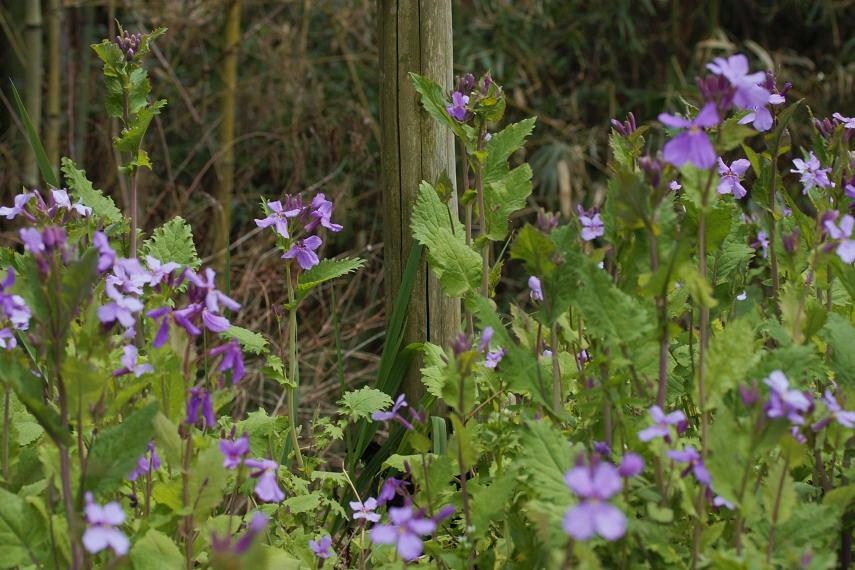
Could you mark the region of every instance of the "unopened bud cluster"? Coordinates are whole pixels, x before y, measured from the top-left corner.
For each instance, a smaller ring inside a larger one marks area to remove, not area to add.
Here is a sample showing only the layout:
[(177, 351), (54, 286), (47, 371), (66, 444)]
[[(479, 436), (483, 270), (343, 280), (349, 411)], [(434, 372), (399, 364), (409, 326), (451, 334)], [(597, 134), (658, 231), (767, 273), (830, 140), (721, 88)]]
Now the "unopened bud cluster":
[(116, 36), (113, 41), (123, 52), (127, 61), (132, 61), (136, 53), (138, 53), (141, 44), (142, 36), (140, 33), (130, 33), (126, 30), (124, 30), (121, 35)]

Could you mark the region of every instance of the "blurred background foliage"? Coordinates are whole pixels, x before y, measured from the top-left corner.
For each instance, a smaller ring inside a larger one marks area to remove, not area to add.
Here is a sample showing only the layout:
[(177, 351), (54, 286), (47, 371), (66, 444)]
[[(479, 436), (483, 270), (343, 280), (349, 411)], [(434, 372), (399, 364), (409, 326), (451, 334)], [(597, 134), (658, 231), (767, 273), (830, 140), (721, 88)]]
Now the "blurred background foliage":
[[(508, 92), (511, 120), (537, 114), (538, 126), (527, 151), (534, 170), (535, 192), (526, 216), (533, 216), (537, 205), (569, 216), (572, 203), (598, 203), (604, 190), (609, 119), (633, 111), (642, 123), (665, 109), (678, 110), (704, 64), (714, 56), (737, 51), (747, 52), (755, 67), (774, 69), (780, 81), (793, 82), (792, 97), (807, 97), (816, 116), (855, 112), (855, 0), (713, 0), (705, 2), (670, 0), (463, 0), (454, 2), (455, 73), (491, 71)], [(368, 269), (325, 290), (302, 309), (304, 409), (331, 407), (343, 384), (357, 384), (372, 375), (383, 333), (382, 230), (379, 164), (377, 13), (376, 0), (242, 0), (241, 39), (238, 45), (237, 122), (233, 144), (236, 165), (231, 238), (231, 289), (244, 307), (239, 324), (274, 334), (280, 327), (285, 296), (281, 266), (268, 231), (260, 234), (253, 223), (261, 200), (310, 189), (322, 191), (336, 200), (336, 219), (346, 230), (330, 236), (323, 255), (355, 254), (369, 259)], [(155, 97), (170, 101), (147, 137), (155, 169), (142, 175), (142, 218), (147, 232), (177, 214), (191, 221), (201, 253), (210, 257), (221, 144), (217, 137), (223, 80), (220, 76), (228, 0), (64, 0), (60, 3), (60, 150), (83, 166), (92, 180), (122, 205), (127, 200), (117, 176), (109, 141), (116, 128), (105, 116), (100, 70), (88, 46), (115, 32), (114, 18), (131, 31), (168, 27), (149, 61)], [(4, 79), (0, 107), (0, 202), (6, 205), (21, 188), (26, 141), (10, 109), (8, 78), (23, 90), (26, 65), (33, 65), (27, 46), (25, 13), (28, 0), (6, 0), (0, 4), (0, 75)], [(2, 239), (11, 244), (16, 234), (4, 220)], [(654, 133), (648, 144), (659, 146)], [(53, 4), (44, 0), (43, 13)]]

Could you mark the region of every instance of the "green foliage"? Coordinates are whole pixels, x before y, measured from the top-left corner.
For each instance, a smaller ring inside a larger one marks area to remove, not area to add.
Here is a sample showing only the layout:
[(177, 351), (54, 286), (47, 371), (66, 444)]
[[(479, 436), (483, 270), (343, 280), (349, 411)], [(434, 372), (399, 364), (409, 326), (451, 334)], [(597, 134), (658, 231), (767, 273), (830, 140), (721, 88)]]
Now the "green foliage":
[(14, 84), (15, 83), (11, 83), (11, 87), (13, 96), (19, 116), (25, 128), (27, 138), (35, 156), (37, 165), (42, 177), (47, 184), (55, 188), (59, 188), (59, 183), (51, 165), (41, 141), (24, 104)]
[(173, 262), (196, 270), (201, 264), (193, 239), (192, 229), (183, 218), (177, 216), (154, 230), (151, 237), (144, 242), (143, 247), (145, 254), (153, 257), (164, 263)]
[(41, 548), (47, 537), (42, 518), (35, 507), (20, 497), (0, 487), (0, 568), (16, 568), (33, 564), (40, 565), (42, 561), (41, 554)]
[(102, 430), (94, 440), (88, 456), (85, 487), (95, 492), (109, 492), (118, 488), (134, 468), (138, 459), (146, 451), (146, 447), (154, 435), (153, 423), (158, 411), (158, 404), (153, 402), (132, 413), (119, 424)]
[(75, 163), (70, 158), (62, 157), (61, 162), (61, 168), (67, 185), (81, 202), (92, 209), (94, 217), (104, 219), (107, 223), (124, 225), (126, 221), (122, 213), (116, 206), (112, 199), (104, 195), (102, 191), (95, 189), (83, 170), (76, 167)]
[(184, 557), (176, 544), (165, 534), (155, 529), (150, 529), (139, 541), (134, 544), (130, 553), (130, 557), (134, 570), (179, 570), (184, 567)]
[(362, 268), (365, 262), (362, 258), (346, 258), (337, 260), (331, 259), (327, 259), (321, 260), (319, 264), (300, 274), (297, 286), (297, 295), (296, 302), (298, 303), (309, 294), (312, 290), (326, 282), (342, 277)]
[(244, 350), (257, 355), (264, 354), (267, 352), (268, 342), (262, 335), (256, 332), (233, 325), (225, 332), (225, 336), (236, 339)]
[(388, 408), (392, 403), (392, 399), (385, 393), (379, 390), (367, 386), (360, 389), (346, 392), (339, 401), (340, 413), (344, 414), (352, 420), (367, 419), (375, 412)]

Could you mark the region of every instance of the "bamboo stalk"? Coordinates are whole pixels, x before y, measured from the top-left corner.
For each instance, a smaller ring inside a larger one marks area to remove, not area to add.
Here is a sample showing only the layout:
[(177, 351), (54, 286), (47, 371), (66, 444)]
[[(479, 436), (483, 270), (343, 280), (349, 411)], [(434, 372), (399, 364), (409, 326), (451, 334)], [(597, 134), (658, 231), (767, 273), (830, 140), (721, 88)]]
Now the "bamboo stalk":
[[(26, 0), (25, 27), (26, 46), (27, 52), (25, 90), (25, 104), (34, 128), (38, 135), (41, 130), (42, 94), (41, 90), (42, 78), (42, 55), (43, 51), (42, 40), (42, 13), (40, 0)], [(32, 187), (38, 183), (38, 171), (34, 149), (28, 147), (25, 156), (23, 176), (25, 184)]]
[(223, 91), (221, 102), (221, 120), (219, 132), (219, 146), (222, 152), (219, 162), (219, 181), (216, 192), (219, 210), (215, 235), (214, 250), (216, 265), (228, 292), (229, 234), (231, 223), (231, 205), (234, 189), (234, 166), (235, 108), (237, 80), (237, 53), (240, 36), (240, 16), (241, 4), (240, 0), (231, 0), (228, 7), (224, 38), (224, 54), (222, 71)]
[(86, 153), (86, 135), (88, 131), (89, 102), (91, 67), (92, 58), (90, 45), (93, 41), (93, 9), (90, 5), (80, 9), (79, 16), (82, 21), (82, 25), (79, 32), (78, 53), (74, 55), (78, 62), (78, 79), (76, 87), (78, 89), (76, 106), (74, 110), (73, 152), (74, 160), (80, 165), (84, 164)]
[(55, 174), (59, 178), (59, 163), (60, 151), (59, 147), (60, 135), (60, 62), (61, 58), (60, 43), (62, 9), (59, 0), (48, 0), (48, 8), (46, 16), (47, 24), (47, 96), (46, 105), (47, 117), (45, 133), (45, 143), (48, 159)]

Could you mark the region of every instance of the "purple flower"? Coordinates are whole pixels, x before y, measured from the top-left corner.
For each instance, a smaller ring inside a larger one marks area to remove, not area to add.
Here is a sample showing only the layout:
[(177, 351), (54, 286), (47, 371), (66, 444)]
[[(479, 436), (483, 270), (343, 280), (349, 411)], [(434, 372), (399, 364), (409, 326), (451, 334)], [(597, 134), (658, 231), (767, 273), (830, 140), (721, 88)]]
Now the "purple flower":
[(811, 150), (807, 161), (797, 158), (793, 160), (794, 168), (789, 172), (801, 174), (800, 181), (803, 186), (803, 194), (807, 194), (809, 190), (815, 187), (827, 189), (834, 187), (834, 183), (828, 179), (828, 174), (832, 168), (822, 168), (819, 160)]
[(679, 434), (687, 427), (687, 419), (683, 411), (679, 410), (670, 413), (666, 415), (659, 406), (655, 405), (649, 409), (649, 413), (654, 422), (651, 426), (639, 432), (638, 436), (641, 441), (649, 441), (658, 437), (663, 437), (665, 441), (670, 442), (670, 426), (675, 426)]
[(19, 235), (24, 245), (25, 250), (37, 256), (40, 255), (46, 251), (45, 243), (44, 243), (41, 232), (37, 229), (28, 227), (19, 230)]
[(305, 270), (310, 269), (319, 263), (319, 258), (315, 252), (322, 244), (322, 240), (317, 236), (310, 236), (302, 240), (297, 241), (293, 246), (282, 255), (283, 259), (296, 259), (301, 268)]
[(530, 292), (530, 297), (533, 302), (542, 302), (544, 299), (541, 282), (539, 278), (535, 276), (530, 276), (528, 280), (528, 285)]
[(326, 535), (317, 540), (310, 540), (308, 544), (310, 548), (317, 557), (323, 559), (330, 558), (333, 554), (331, 549), (332, 541), (330, 535)]
[(245, 435), (234, 440), (228, 439), (221, 439), (219, 442), (219, 449), (224, 456), (223, 467), (231, 470), (238, 468), (242, 461), (249, 451), (249, 438)]
[[(764, 132), (768, 130), (773, 126), (774, 120), (771, 111), (764, 105), (747, 107), (751, 111), (739, 120), (739, 124), (753, 124), (754, 128), (759, 132)], [(779, 94), (774, 93), (769, 95), (767, 103), (771, 105), (778, 105), (785, 102), (785, 98)]]
[(319, 193), (313, 199), (311, 205), (312, 210), (310, 213), (311, 217), (315, 218), (314, 222), (306, 225), (305, 232), (313, 231), (318, 222), (323, 227), (333, 232), (340, 232), (343, 228), (341, 225), (333, 223), (331, 219), (333, 208), (333, 203), (325, 198), (325, 194)]
[(671, 191), (676, 192), (682, 189), (682, 185), (676, 180), (674, 180), (669, 183), (669, 188)]
[(405, 483), (402, 479), (391, 477), (385, 480), (378, 495), (378, 503), (382, 505), (392, 500), (398, 494), (402, 495), (402, 496), (406, 494)]
[(137, 465), (131, 473), (127, 477), (129, 481), (135, 481), (140, 477), (144, 477), (150, 472), (160, 468), (161, 462), (159, 457), (156, 452), (154, 442), (150, 442), (147, 447), (147, 451), (138, 460)]
[(770, 92), (759, 84), (765, 82), (767, 75), (763, 72), (749, 73), (749, 66), (747, 57), (742, 54), (736, 54), (727, 58), (717, 58), (706, 67), (714, 74), (724, 76), (736, 90), (732, 102), (740, 108), (752, 108), (764, 105), (769, 100)]
[(122, 367), (114, 371), (112, 375), (116, 377), (132, 373), (138, 378), (144, 374), (149, 373), (154, 371), (153, 365), (146, 363), (138, 364), (138, 349), (133, 345), (126, 345), (123, 349), (123, 356), (121, 359)]
[(844, 263), (851, 264), (855, 259), (855, 240), (850, 239), (855, 228), (855, 218), (847, 213), (842, 217), (839, 225), (829, 219), (824, 221), (824, 226), (832, 240), (840, 240), (835, 251)]
[(16, 276), (14, 270), (10, 268), (7, 272), (6, 276), (0, 284), (0, 322), (7, 319), (14, 329), (21, 330), (28, 330), (31, 318), (31, 310), (21, 296), (14, 294), (6, 293), (14, 285)]
[(173, 262), (162, 263), (161, 261), (151, 256), (146, 256), (146, 262), (150, 277), (148, 284), (153, 287), (157, 287), (163, 283), (168, 282), (171, 278), (173, 273), (181, 268), (180, 264)]
[(726, 165), (721, 158), (718, 158), (718, 172), (720, 176), (720, 180), (717, 188), (718, 194), (731, 194), (738, 199), (745, 197), (747, 193), (746, 189), (742, 186), (741, 181), (745, 173), (750, 166), (750, 162), (745, 159), (739, 159), (732, 162), (730, 166)]
[(631, 452), (624, 455), (618, 468), (618, 471), (621, 477), (628, 478), (634, 477), (640, 474), (644, 469), (645, 463), (642, 457), (638, 454)]
[(769, 399), (765, 407), (767, 417), (772, 419), (786, 417), (792, 424), (801, 425), (805, 422), (803, 414), (809, 411), (812, 405), (810, 401), (802, 391), (789, 389), (788, 379), (779, 369), (771, 373), (763, 382), (770, 387)]
[(717, 156), (708, 135), (703, 129), (713, 127), (719, 123), (719, 117), (714, 103), (707, 103), (694, 119), (689, 120), (678, 116), (661, 113), (658, 118), (660, 122), (671, 128), (685, 129), (664, 146), (664, 160), (678, 167), (688, 162), (699, 168), (705, 169), (709, 168), (715, 164)]
[(489, 369), (496, 369), (500, 362), (501, 362), (507, 351), (503, 348), (499, 348), (498, 350), (488, 352), (485, 357), (485, 361), (484, 366)]
[(236, 542), (233, 550), (235, 554), (240, 555), (244, 553), (248, 550), (256, 536), (263, 532), (269, 522), (269, 517), (261, 512), (255, 512), (245, 533)]
[(0, 348), (6, 350), (10, 350), (14, 349), (17, 345), (17, 339), (13, 331), (8, 328), (0, 328)]
[(202, 387), (195, 387), (190, 390), (190, 397), (187, 402), (185, 423), (189, 425), (196, 425), (201, 419), (203, 428), (213, 428), (216, 424), (216, 418), (214, 414), (210, 393)]
[(117, 527), (124, 523), (125, 515), (119, 503), (111, 502), (102, 506), (95, 503), (91, 493), (85, 493), (86, 505), (84, 509), (87, 527), (82, 536), (82, 542), (86, 550), (90, 553), (95, 554), (109, 547), (119, 556), (125, 555), (129, 548), (129, 542), (127, 538)]
[(479, 343), (478, 348), (479, 352), (484, 352), (488, 350), (490, 345), (491, 340), (493, 336), (494, 332), (493, 328), (490, 326), (488, 326), (483, 329)]
[(273, 201), (266, 204), (270, 212), (266, 218), (254, 220), (257, 226), (261, 228), (265, 228), (273, 226), (276, 233), (285, 238), (289, 238), (288, 225), (288, 218), (293, 218), (299, 215), (302, 211), (302, 207), (290, 209), (285, 208), (280, 201)]
[(241, 347), (239, 343), (235, 338), (228, 342), (212, 349), (208, 353), (211, 358), (222, 357), (219, 367), (220, 372), (232, 371), (232, 384), (237, 384), (243, 377), (245, 373), (245, 369)]
[(116, 253), (110, 246), (108, 237), (104, 232), (96, 231), (93, 235), (93, 244), (99, 253), (99, 258), (97, 266), (98, 273), (104, 273), (113, 267), (117, 257)]
[(371, 540), (376, 544), (396, 544), (398, 556), (407, 561), (416, 560), (422, 553), (423, 549), (422, 536), (431, 535), (436, 529), (436, 522), (429, 518), (425, 518), (421, 512), (415, 513), (411, 505), (399, 508), (389, 508), (389, 514), (390, 524), (376, 524), (371, 531)]
[[(372, 413), (372, 419), (376, 421), (388, 421), (395, 420), (402, 424), (406, 429), (411, 430), (415, 427), (401, 415), (400, 410), (408, 406), (404, 394), (400, 394), (389, 411), (380, 411)], [(410, 409), (411, 416), (415, 419), (419, 418), (417, 414)]]
[(63, 189), (55, 190), (51, 190), (51, 199), (53, 203), (54, 209), (64, 209), (68, 211), (73, 211), (84, 217), (89, 216), (93, 212), (91, 208), (84, 205), (80, 202), (73, 204), (70, 201), (67, 191)]
[(752, 245), (752, 247), (760, 247), (762, 251), (762, 256), (765, 258), (768, 254), (769, 243), (768, 234), (762, 230), (757, 232), (757, 237), (756, 241)]
[(206, 268), (203, 275), (196, 274), (188, 269), (185, 274), (191, 285), (188, 295), (194, 302), (203, 302), (208, 313), (216, 315), (222, 311), (221, 306), (233, 312), (240, 310), (240, 304), (231, 298), (216, 289), (216, 274), (212, 268)]
[(729, 501), (720, 495), (719, 495), (714, 497), (713, 501), (713, 505), (717, 507), (723, 507), (729, 510), (734, 510), (735, 508), (734, 504)]
[(364, 501), (351, 501), (349, 504), (354, 513), (353, 514), (353, 519), (356, 520), (362, 519), (366, 521), (377, 522), (381, 519), (378, 513), (374, 512), (378, 505), (378, 501), (374, 497), (370, 497)]
[(844, 410), (830, 390), (826, 390), (821, 400), (831, 415), (815, 423), (813, 427), (813, 431), (819, 431), (828, 425), (831, 421), (835, 421), (842, 426), (847, 428), (851, 428), (855, 427), (855, 412)]
[(581, 236), (584, 241), (591, 241), (604, 234), (604, 224), (600, 216), (596, 209), (589, 211), (582, 209), (580, 205), (576, 207), (579, 215), (579, 220), (582, 227)]
[(448, 114), (453, 118), (459, 122), (465, 121), (467, 117), (467, 112), (466, 105), (469, 103), (470, 97), (458, 91), (452, 92), (452, 103), (446, 107)]
[(633, 113), (629, 112), (625, 121), (622, 122), (617, 119), (612, 118), (610, 122), (614, 129), (622, 136), (626, 137), (637, 131), (637, 124)]
[[(847, 117), (838, 112), (836, 112), (831, 116), (842, 124), (844, 129), (855, 130), (855, 117)], [(17, 206), (17, 200), (16, 203)]]
[(679, 463), (687, 463), (687, 466), (681, 474), (684, 478), (689, 472), (693, 473), (697, 481), (702, 485), (708, 487), (711, 485), (711, 477), (700, 455), (693, 446), (688, 445), (682, 450), (669, 450), (667, 453), (668, 457)]
[(112, 299), (108, 304), (98, 307), (97, 314), (101, 323), (107, 326), (112, 326), (115, 322), (119, 322), (125, 329), (129, 329), (133, 327), (135, 323), (135, 319), (134, 314), (143, 309), (143, 304), (135, 297), (122, 295), (117, 292), (113, 292)]
[(257, 471), (251, 473), (251, 477), (258, 479), (255, 489), (255, 493), (258, 498), (265, 502), (273, 502), (278, 503), (284, 500), (285, 496), (278, 484), (277, 479), (277, 471), (279, 467), (278, 463), (274, 461), (266, 459), (250, 459), (245, 461), (246, 466)]
[(28, 192), (24, 192), (15, 196), (13, 207), (0, 207), (0, 216), (4, 217), (8, 220), (13, 220), (19, 215), (23, 215), (31, 221), (35, 221), (35, 218), (26, 211), (26, 206), (35, 195), (34, 193)]
[(568, 486), (580, 499), (580, 503), (567, 511), (563, 520), (563, 530), (576, 540), (585, 541), (590, 539), (596, 534), (610, 541), (616, 540), (625, 534), (627, 521), (624, 513), (608, 501), (622, 489), (623, 483), (617, 468), (607, 462), (601, 461), (593, 465), (580, 465), (565, 473), (565, 481)]

